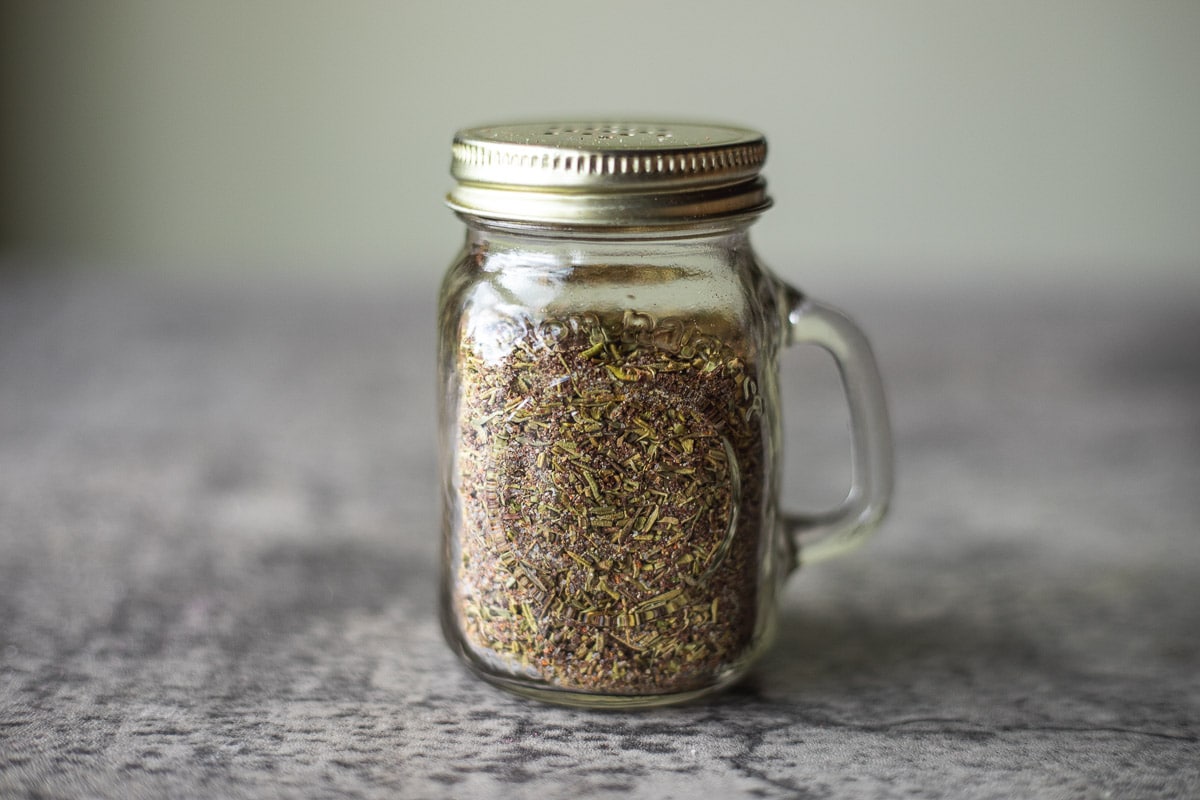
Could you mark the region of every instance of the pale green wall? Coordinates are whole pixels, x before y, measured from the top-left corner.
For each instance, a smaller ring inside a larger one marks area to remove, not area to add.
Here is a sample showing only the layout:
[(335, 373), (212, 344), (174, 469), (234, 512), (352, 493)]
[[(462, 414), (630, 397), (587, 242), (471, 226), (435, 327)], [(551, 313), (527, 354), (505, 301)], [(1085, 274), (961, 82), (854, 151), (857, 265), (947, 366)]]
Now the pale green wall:
[(451, 132), (461, 125), (496, 119), (606, 114), (724, 119), (762, 128), (773, 146), (767, 173), (777, 205), (757, 231), (760, 249), (787, 274), (828, 282), (917, 281), (1115, 280), (1132, 269), (1138, 280), (1183, 281), (1200, 277), (1200, 1), (1007, 2), (523, 2), (178, 2), (9, 0), (0, 18), (4, 100), (1, 235), (26, 252), (66, 249), (97, 263), (139, 262), (179, 266), (282, 264), (437, 274), (456, 245), (460, 225), (442, 206)]

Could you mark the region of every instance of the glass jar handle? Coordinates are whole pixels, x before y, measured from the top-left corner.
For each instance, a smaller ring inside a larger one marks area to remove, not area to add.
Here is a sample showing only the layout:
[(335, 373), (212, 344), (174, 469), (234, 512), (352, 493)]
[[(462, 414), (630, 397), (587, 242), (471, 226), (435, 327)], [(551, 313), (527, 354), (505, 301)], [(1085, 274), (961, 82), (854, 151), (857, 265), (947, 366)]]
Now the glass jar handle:
[(844, 501), (832, 510), (813, 514), (782, 514), (784, 531), (791, 556), (789, 569), (840, 554), (856, 545), (877, 527), (887, 510), (893, 487), (893, 458), (891, 434), (881, 378), (867, 338), (854, 322), (842, 312), (805, 296), (793, 288), (785, 286), (788, 304), (786, 343), (790, 345), (802, 343), (820, 346), (831, 354), (838, 368), (849, 407), (852, 444), (851, 457), (851, 486)]

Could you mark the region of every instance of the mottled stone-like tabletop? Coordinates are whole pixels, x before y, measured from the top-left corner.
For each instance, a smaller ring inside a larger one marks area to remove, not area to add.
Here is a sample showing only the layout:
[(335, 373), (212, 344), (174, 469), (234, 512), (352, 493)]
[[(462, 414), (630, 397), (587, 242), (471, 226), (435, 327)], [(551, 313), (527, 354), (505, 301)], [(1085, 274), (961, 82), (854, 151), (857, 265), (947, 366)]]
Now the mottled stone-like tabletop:
[[(783, 596), (779, 640), (744, 684), (697, 706), (633, 713), (562, 710), (513, 698), (468, 676), (442, 641), (435, 614), (438, 532), (435, 477), (432, 289), (387, 285), (289, 287), (184, 279), (15, 274), (0, 280), (0, 797), (344, 797), (348, 798), (787, 797), (1105, 798), (1200, 797), (1200, 293), (972, 295), (891, 292), (825, 298), (848, 308), (872, 335), (890, 393), (899, 462), (895, 511), (877, 537), (851, 556), (801, 570)], [(784, 358), (788, 442), (787, 500), (800, 507), (833, 503), (846, 474), (845, 422), (834, 369), (819, 351), (797, 351)]]

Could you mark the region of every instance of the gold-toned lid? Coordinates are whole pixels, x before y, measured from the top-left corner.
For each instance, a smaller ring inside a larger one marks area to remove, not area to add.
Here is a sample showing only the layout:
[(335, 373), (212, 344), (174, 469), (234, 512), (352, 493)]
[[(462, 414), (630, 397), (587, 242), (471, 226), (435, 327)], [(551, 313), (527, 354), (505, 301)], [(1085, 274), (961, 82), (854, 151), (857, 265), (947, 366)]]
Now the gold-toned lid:
[(727, 126), (690, 124), (577, 122), (571, 123), (527, 123), (479, 127), (459, 131), (453, 141), (451, 173), (458, 183), (446, 199), (453, 210), (466, 215), (513, 222), (594, 226), (643, 226), (682, 225), (709, 218), (759, 213), (770, 205), (765, 182), (759, 175), (767, 150), (764, 136), (754, 131)]

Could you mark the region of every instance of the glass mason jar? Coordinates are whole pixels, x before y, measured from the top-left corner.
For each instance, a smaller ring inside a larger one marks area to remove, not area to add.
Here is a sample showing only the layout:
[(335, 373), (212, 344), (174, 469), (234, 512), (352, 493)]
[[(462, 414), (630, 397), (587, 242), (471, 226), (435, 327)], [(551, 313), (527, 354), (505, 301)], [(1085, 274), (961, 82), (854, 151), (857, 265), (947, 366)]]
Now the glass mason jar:
[[(493, 126), (460, 131), (453, 143), (451, 206), (468, 225), (465, 246), (445, 277), (440, 298), (439, 335), (441, 479), (444, 513), (442, 620), (448, 642), (476, 674), (502, 687), (547, 701), (573, 705), (632, 707), (683, 701), (723, 688), (742, 676), (770, 639), (782, 580), (800, 563), (841, 551), (878, 525), (892, 487), (890, 436), (880, 379), (867, 340), (847, 317), (781, 282), (758, 261), (749, 242), (749, 227), (770, 204), (760, 172), (767, 146), (760, 133), (721, 126), (572, 123)], [(851, 414), (852, 479), (845, 503), (830, 512), (795, 516), (779, 510), (781, 411), (777, 377), (779, 348), (801, 341), (827, 348), (839, 366)]]

